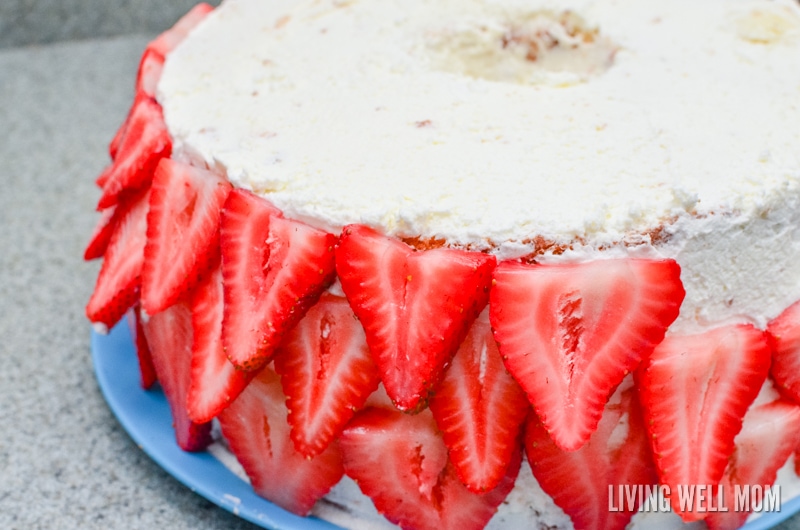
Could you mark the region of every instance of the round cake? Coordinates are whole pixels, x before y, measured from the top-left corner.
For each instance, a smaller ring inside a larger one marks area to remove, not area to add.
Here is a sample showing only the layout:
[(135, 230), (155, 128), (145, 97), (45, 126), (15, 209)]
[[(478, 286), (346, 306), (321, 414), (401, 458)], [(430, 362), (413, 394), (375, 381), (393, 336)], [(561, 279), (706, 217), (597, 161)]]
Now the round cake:
[(140, 65), (133, 107), (110, 146), (112, 162), (99, 178), (101, 219), (85, 257), (104, 259), (86, 315), (99, 328), (111, 327), (130, 309), (145, 388), (158, 380), (172, 405), (177, 441), (185, 450), (212, 449), (250, 480), (257, 493), (301, 516), (313, 512), (347, 527), (460, 528), (624, 528), (630, 521), (644, 528), (703, 520), (712, 528), (737, 528), (753, 512), (770, 511), (754, 492), (776, 492), (783, 503), (800, 491), (792, 455), (800, 445), (800, 183), (800, 5), (790, 0), (629, 1), (409, 0), (227, 0), (216, 10), (202, 3), (147, 47)]

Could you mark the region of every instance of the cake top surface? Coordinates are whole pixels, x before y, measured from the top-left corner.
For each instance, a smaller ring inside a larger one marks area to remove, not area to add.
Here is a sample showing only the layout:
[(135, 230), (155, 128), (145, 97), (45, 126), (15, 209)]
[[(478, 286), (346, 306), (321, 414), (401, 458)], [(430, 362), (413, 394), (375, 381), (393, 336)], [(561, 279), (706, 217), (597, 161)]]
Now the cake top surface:
[(288, 215), (334, 231), (349, 223), (365, 223), (391, 235), (439, 239), (476, 248), (505, 248), (510, 252), (538, 237), (562, 243), (577, 239), (594, 246), (609, 245), (655, 229), (670, 219), (719, 212), (758, 212), (800, 181), (800, 4), (793, 0), (616, 1), (474, 0), (229, 0), (214, 12), (168, 58), (158, 91), (177, 152), (223, 170), (234, 183), (264, 195)]

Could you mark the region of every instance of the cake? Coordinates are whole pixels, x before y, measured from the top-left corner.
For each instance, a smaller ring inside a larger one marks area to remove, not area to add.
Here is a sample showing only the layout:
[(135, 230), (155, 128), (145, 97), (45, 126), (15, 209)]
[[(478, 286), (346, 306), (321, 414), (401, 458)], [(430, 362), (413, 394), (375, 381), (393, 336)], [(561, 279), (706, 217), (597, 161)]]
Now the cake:
[[(348, 514), (346, 525), (398, 525), (404, 528), (619, 528), (704, 520), (711, 528), (736, 528), (764, 505), (752, 501), (723, 512), (718, 501), (740, 491), (768, 492), (778, 476), (784, 502), (799, 489), (793, 454), (800, 444), (800, 5), (790, 0), (623, 1), (475, 0), (228, 0), (215, 10), (202, 3), (149, 45), (142, 56), (132, 109), (110, 146), (111, 163), (99, 178), (101, 219), (84, 257), (104, 259), (86, 315), (102, 331), (130, 313), (145, 388), (158, 380), (170, 400), (178, 443), (186, 450), (204, 450), (213, 440), (212, 421), (259, 495), (294, 513)], [(710, 492), (704, 502), (681, 503), (683, 488)]]

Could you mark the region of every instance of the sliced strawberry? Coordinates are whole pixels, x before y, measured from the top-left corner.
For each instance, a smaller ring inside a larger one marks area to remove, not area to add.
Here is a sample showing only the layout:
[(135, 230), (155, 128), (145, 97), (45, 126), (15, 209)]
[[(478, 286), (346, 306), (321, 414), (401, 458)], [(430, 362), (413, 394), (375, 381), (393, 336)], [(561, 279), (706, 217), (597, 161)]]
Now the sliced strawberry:
[(490, 300), (490, 318), (501, 353), (508, 369), (526, 392), (538, 415), (558, 446), (565, 450), (576, 450), (588, 440), (601, 418), (605, 403), (616, 387), (663, 338), (666, 330), (677, 316), (685, 293), (680, 280), (680, 268), (674, 261), (621, 259), (595, 261), (576, 264), (530, 265), (506, 261), (497, 267)]
[(136, 303), (128, 312), (128, 322), (132, 337), (136, 348), (139, 367), (140, 369), (140, 382), (143, 389), (150, 389), (157, 380), (157, 376), (153, 365), (152, 356), (143, 329), (141, 309), (140, 304)]
[(113, 162), (98, 179), (103, 189), (98, 205), (98, 209), (105, 209), (117, 203), (121, 194), (145, 188), (150, 184), (156, 167), (160, 159), (168, 156), (171, 152), (171, 140), (164, 122), (161, 107), (152, 99), (145, 96), (137, 97), (129, 116)]
[(396, 410), (383, 385), (379, 383), (377, 390), (370, 395), (364, 403), (364, 407), (384, 408), (392, 411)]
[(381, 378), (389, 395), (400, 410), (415, 411), (425, 406), (428, 396), (440, 379), (445, 365), (453, 356), (466, 335), (471, 324), (487, 303), (492, 271), (496, 263), (494, 256), (473, 252), (443, 248), (417, 252), (398, 240), (384, 236), (365, 226), (351, 225), (345, 227), (336, 251), (336, 268), (345, 294), (364, 328), (371, 353), (381, 373)]
[(357, 414), (344, 430), (340, 439), (346, 473), (357, 482), (362, 492), (371, 498), (376, 508), (391, 522), (407, 529), (424, 530), (459, 529), (480, 529), (484, 527), (513, 487), (520, 466), (521, 452), (517, 450), (503, 478), (495, 489), (482, 494), (470, 492), (459, 480), (455, 471), (447, 456), (447, 449), (439, 435), (432, 415), (428, 410), (413, 416), (394, 410), (378, 408), (367, 408)]
[(234, 190), (230, 194), (222, 212), (221, 225), (222, 266), (225, 302), (224, 307), (223, 343), (227, 355), (236, 366), (249, 371), (260, 368), (270, 359), (283, 337), (318, 299), (324, 289), (333, 281), (335, 236), (313, 228), (302, 223), (282, 218), (280, 212), (266, 201), (245, 190)]
[(379, 374), (369, 352), (363, 330), (345, 298), (325, 293), (300, 322), (288, 333), (275, 357), (275, 369), (280, 375), (290, 414), (291, 436), (297, 450), (308, 457), (312, 457), (324, 450), (341, 431), (345, 424), (377, 388), (379, 383)]
[[(209, 12), (213, 11), (213, 7), (206, 3), (200, 3), (193, 8), (176, 22), (174, 26), (149, 43), (142, 56), (137, 73), (136, 85), (136, 100), (143, 96), (152, 99), (156, 97), (157, 84), (160, 79), (166, 55), (176, 47), (188, 34)], [(125, 136), (133, 109), (117, 131), (109, 146), (109, 153), (113, 161), (114, 160)], [(97, 184), (102, 188), (109, 175), (107, 171), (98, 179)]]
[(141, 58), (137, 74), (136, 85), (136, 95), (143, 94), (155, 100), (157, 84), (160, 79), (165, 59), (164, 56), (152, 48), (148, 47), (144, 52)]
[(800, 444), (798, 444), (798, 445), (794, 452), (794, 474), (796, 475), (800, 475)]
[(649, 447), (641, 410), (630, 375), (618, 388), (607, 404), (597, 429), (580, 449), (573, 451), (564, 451), (553, 442), (545, 427), (534, 413), (530, 415), (526, 430), (525, 441), (526, 453), (534, 475), (541, 486), (570, 517), (576, 529), (624, 529), (634, 513), (641, 507), (635, 503), (629, 504), (624, 492), (625, 486), (652, 486), (653, 492), (657, 483), (657, 477)]
[(799, 441), (794, 452), (794, 470), (796, 475), (800, 476), (800, 443)]
[(287, 410), (278, 375), (269, 367), (265, 367), (256, 377), (234, 403), (219, 414), (222, 431), (231, 449), (247, 473), (256, 493), (287, 510), (300, 515), (307, 515), (316, 501), (326, 494), (343, 476), (342, 458), (338, 443), (333, 443), (324, 451), (314, 458), (309, 458), (296, 451), (289, 435), (290, 429), (286, 420)]
[(195, 423), (188, 416), (186, 403), (190, 382), (190, 370), (193, 338), (191, 311), (187, 304), (180, 302), (157, 314), (150, 316), (143, 324), (143, 330), (149, 345), (156, 374), (170, 406), (177, 443), (184, 451), (201, 451), (211, 442), (211, 423)]
[(110, 329), (138, 299), (141, 280), (144, 247), (146, 240), (146, 230), (149, 190), (136, 196), (128, 198), (118, 206), (118, 220), (109, 241), (95, 287), (86, 308), (86, 314), (90, 321), (103, 324)]
[(115, 213), (117, 209), (115, 205), (101, 211), (101, 215), (88, 244), (84, 252), (84, 260), (89, 261), (103, 256), (110, 240), (112, 234), (116, 225), (116, 220)]
[(217, 257), (213, 271), (205, 276), (192, 293), (191, 303), (193, 338), (191, 369), (191, 381), (187, 398), (188, 414), (194, 421), (200, 423), (209, 421), (216, 416), (238, 397), (256, 373), (237, 370), (227, 357), (222, 346), (223, 292), (221, 268)]
[[(653, 352), (637, 372), (638, 385), (661, 483), (669, 486), (671, 491), (678, 491), (678, 486), (715, 484), (719, 482), (734, 448), (734, 438), (741, 429), (743, 416), (766, 380), (770, 362), (770, 350), (765, 334), (751, 325), (729, 325), (694, 335), (668, 337)], [(679, 495), (672, 495), (673, 508), (686, 522), (701, 519), (708, 514), (699, 510), (680, 512)]]
[[(140, 99), (146, 99), (155, 100), (157, 84), (160, 79), (165, 57), (154, 50), (146, 48), (140, 60), (135, 87), (135, 95), (134, 102), (125, 119), (116, 132), (108, 147), (111, 160), (115, 160), (124, 139), (134, 111)], [(112, 174), (114, 166), (112, 163), (100, 176), (95, 183), (103, 189), (107, 180)]]
[(178, 45), (205, 17), (209, 13), (215, 8), (206, 3), (198, 3), (182, 17), (169, 29), (162, 33), (155, 39), (148, 44), (148, 49), (155, 51), (164, 57)]
[(147, 222), (147, 241), (144, 252), (144, 266), (142, 272), (142, 305), (147, 313), (154, 314), (170, 306), (185, 293), (192, 290), (199, 280), (201, 275), (208, 272), (219, 253), (219, 224), (222, 207), (232, 187), (226, 180), (207, 170), (165, 158), (159, 162), (153, 178)]
[(450, 458), (461, 481), (472, 491), (477, 493), (492, 490), (503, 478), (510, 462), (519, 449), (521, 428), (530, 408), (526, 395), (506, 370), (491, 331), (486, 309), (475, 321), (447, 370), (437, 390), (430, 401), (430, 407), (448, 449)]
[(785, 310), (776, 318), (768, 324), (767, 331), (773, 350), (770, 373), (779, 392), (797, 403), (800, 403), (800, 301)]
[[(132, 107), (122, 124), (118, 128), (108, 147), (109, 154), (112, 161), (115, 159), (123, 139), (124, 139), (131, 113)], [(95, 182), (98, 187), (103, 188), (107, 180), (110, 176), (113, 164), (105, 169), (98, 177)], [(134, 101), (134, 107), (135, 105), (135, 100)]]
[(734, 503), (737, 487), (742, 491), (750, 487), (749, 494), (754, 491), (753, 486), (758, 486), (762, 492), (774, 484), (779, 469), (784, 465), (794, 449), (800, 436), (800, 406), (787, 399), (780, 399), (772, 402), (752, 407), (745, 415), (741, 430), (735, 440), (735, 450), (729, 460), (720, 485), (723, 489), (723, 498), (728, 500), (728, 512), (711, 512), (706, 519), (709, 528), (722, 530), (737, 528), (743, 525), (752, 509), (752, 504), (760, 501), (754, 495), (750, 497), (751, 504), (737, 507)]

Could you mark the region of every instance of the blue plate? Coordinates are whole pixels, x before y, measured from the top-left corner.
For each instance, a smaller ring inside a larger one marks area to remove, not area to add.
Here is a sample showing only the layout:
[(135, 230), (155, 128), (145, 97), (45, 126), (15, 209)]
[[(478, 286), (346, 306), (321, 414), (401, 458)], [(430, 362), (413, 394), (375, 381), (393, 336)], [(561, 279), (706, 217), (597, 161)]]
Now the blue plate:
[(107, 336), (91, 332), (91, 347), (96, 376), (101, 390), (109, 406), (123, 427), (142, 450), (160, 466), (188, 488), (228, 511), (261, 527), (276, 530), (343, 530), (339, 527), (314, 517), (303, 518), (286, 511), (255, 494), (248, 483), (239, 478), (209, 453), (189, 453), (183, 451), (176, 445), (170, 410), (163, 392), (157, 388), (146, 391), (141, 388), (137, 357), (127, 322), (123, 319)]
[[(107, 402), (123, 427), (142, 450), (165, 470), (193, 491), (234, 514), (264, 528), (276, 530), (343, 530), (342, 528), (314, 517), (303, 518), (286, 511), (255, 494), (248, 483), (239, 478), (209, 453), (190, 453), (182, 451), (175, 442), (170, 410), (165, 397), (160, 389), (143, 390), (140, 384), (138, 361), (127, 322), (123, 320), (113, 328), (108, 335), (101, 335), (92, 331), (91, 344), (96, 377)], [(800, 511), (800, 495), (782, 504), (781, 511), (766, 513), (744, 526), (742, 530), (765, 530), (773, 527)]]

